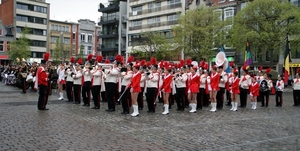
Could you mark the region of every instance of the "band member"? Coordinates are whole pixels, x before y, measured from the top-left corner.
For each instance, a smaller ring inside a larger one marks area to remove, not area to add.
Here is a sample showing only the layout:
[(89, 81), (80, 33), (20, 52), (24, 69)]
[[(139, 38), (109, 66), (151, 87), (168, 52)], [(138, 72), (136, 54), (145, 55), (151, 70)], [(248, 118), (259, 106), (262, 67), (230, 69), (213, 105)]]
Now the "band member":
[(223, 67), (224, 66), (219, 66), (218, 69), (218, 71), (220, 75), (220, 81), (219, 86), (220, 90), (217, 93), (217, 97), (216, 95), (217, 101), (217, 109), (219, 109), (219, 110), (223, 108), (224, 97), (225, 89), (226, 84), (228, 80), (228, 76), (226, 72), (224, 72)]
[(247, 97), (249, 89), (249, 87), (251, 84), (252, 83), (251, 80), (250, 76), (248, 75), (248, 71), (246, 67), (246, 66), (245, 64), (242, 68), (243, 72), (242, 70), (242, 75), (240, 79), (240, 85), (239, 83), (240, 87), (240, 107), (245, 108), (246, 108), (247, 102)]
[(237, 111), (238, 101), (238, 96), (240, 92), (239, 86), (240, 80), (238, 77), (238, 73), (234, 68), (233, 75), (230, 81), (231, 85), (230, 91), (231, 95), (231, 100), (232, 108), (229, 110), (233, 111)]
[(102, 75), (103, 70), (102, 72), (102, 66), (98, 65), (97, 64), (93, 71), (91, 71), (92, 79), (92, 94), (94, 103), (94, 107), (91, 109), (100, 109), (100, 94), (102, 79), (103, 73)]
[(48, 110), (48, 108), (46, 108), (47, 103), (48, 99), (48, 82), (49, 80), (47, 71), (46, 67), (46, 63), (50, 56), (49, 53), (45, 53), (44, 56), (43, 60), (41, 60), (41, 66), (38, 68), (36, 76), (36, 80), (34, 88), (37, 89), (39, 88), (39, 93), (38, 106), (37, 104), (38, 110)]
[(158, 92), (158, 88), (159, 74), (157, 71), (157, 65), (153, 65), (152, 70), (152, 72), (147, 74), (150, 74), (148, 75), (147, 84), (147, 89), (146, 98), (148, 106), (148, 113), (154, 113), (155, 111), (155, 103), (157, 96)]
[(300, 69), (297, 70), (298, 73), (297, 73), (293, 83), (293, 93), (294, 105), (292, 106), (299, 106), (300, 104)]
[(25, 58), (22, 62), (22, 65), (20, 71), (21, 77), (20, 75), (21, 79), (21, 82), (22, 92), (20, 93), (25, 94), (26, 92), (27, 87), (26, 83), (26, 80), (28, 72), (28, 69), (27, 64), (25, 60)]
[(64, 99), (63, 92), (63, 85), (66, 84), (65, 79), (65, 68), (64, 64), (62, 64), (58, 67), (57, 71), (58, 77), (57, 83), (59, 92), (59, 96), (61, 96), (57, 99), (59, 100), (63, 100)]
[(209, 111), (215, 112), (216, 110), (216, 104), (217, 106), (216, 100), (217, 102), (216, 97), (218, 91), (219, 91), (220, 75), (217, 71), (217, 67), (215, 66), (213, 66), (211, 72), (210, 78), (211, 92), (211, 99), (212, 109)]
[(196, 112), (197, 102), (197, 94), (199, 93), (200, 79), (199, 75), (197, 73), (196, 75), (197, 67), (198, 66), (193, 66), (191, 69), (191, 74), (189, 84), (188, 96), (190, 103), (190, 105), (192, 109), (190, 111), (191, 113), (195, 113)]
[(66, 67), (65, 74), (67, 75), (66, 82), (66, 90), (68, 101), (69, 102), (73, 102), (73, 79), (71, 75), (72, 71), (73, 72), (71, 68), (72, 67), (68, 67), (67, 69)]
[(260, 94), (259, 94), (261, 101), (261, 107), (264, 107), (265, 106), (265, 102), (264, 100), (266, 97), (266, 101), (268, 101), (269, 97), (269, 91), (268, 91), (269, 89), (267, 80), (267, 76), (268, 75), (264, 74), (264, 78), (260, 81)]
[[(33, 61), (30, 71), (30, 72), (33, 78), (34, 77), (36, 76), (37, 68), (38, 70), (37, 63), (36, 61)], [(32, 91), (36, 92), (36, 89), (34, 89), (34, 82), (30, 82), (31, 87)]]
[(138, 105), (137, 100), (138, 95), (141, 91), (140, 84), (141, 76), (141, 72), (139, 70), (139, 65), (134, 65), (133, 70), (133, 74), (130, 84), (126, 87), (130, 88), (131, 95), (132, 101), (133, 113), (130, 115), (134, 117), (139, 115)]
[(52, 95), (52, 82), (57, 79), (58, 79), (58, 76), (57, 71), (53, 65), (52, 62), (52, 60), (48, 60), (47, 63), (47, 67), (49, 75), (48, 76), (49, 80), (48, 83), (48, 87), (49, 95)]
[(272, 75), (268, 73), (267, 76), (266, 81), (267, 79), (268, 87), (268, 96), (266, 100), (266, 107), (268, 107), (269, 101), (269, 95), (271, 94), (271, 90), (274, 89), (272, 80), (271, 79)]
[[(263, 71), (263, 67), (261, 65), (258, 70), (258, 74), (255, 78), (258, 83), (262, 82), (260, 81), (264, 79), (264, 75), (262, 69)], [(261, 95), (257, 96), (257, 102), (261, 102), (261, 100), (260, 96)]]
[[(284, 88), (284, 82), (282, 78), (283, 78), (283, 75), (279, 75), (278, 78), (278, 82), (277, 80), (275, 88), (276, 90), (276, 107), (282, 107), (282, 102), (283, 104), (282, 99), (282, 95)], [(278, 100), (279, 98), (279, 102)]]
[(200, 95), (202, 102), (204, 107), (208, 107), (209, 105), (209, 92), (207, 87), (208, 85), (207, 81), (208, 75), (208, 64), (206, 63), (204, 67), (202, 68), (204, 68), (203, 73), (200, 77), (200, 91), (198, 95)]
[(80, 64), (83, 62), (82, 61), (80, 58), (77, 63), (79, 64), (76, 68), (74, 66), (74, 70), (75, 69), (73, 73), (71, 73), (71, 77), (72, 76), (74, 81), (73, 83), (74, 89), (73, 87), (74, 93), (74, 102), (75, 100), (74, 104), (80, 104), (81, 102), (81, 92), (82, 80), (82, 76)]
[(171, 73), (172, 71), (172, 69), (167, 66), (169, 65), (164, 66), (167, 67), (164, 71), (163, 83), (161, 87), (160, 88), (160, 89), (162, 92), (163, 93), (164, 107), (165, 108), (163, 113), (161, 114), (167, 115), (165, 114), (169, 114), (169, 98), (170, 94), (172, 91), (172, 87), (171, 87), (172, 85), (173, 77)]
[(231, 61), (230, 64), (231, 69), (230, 67), (230, 73), (228, 75), (228, 79), (226, 85), (225, 83), (226, 87), (225, 85), (226, 92), (226, 96), (227, 102), (226, 106), (231, 106), (231, 95), (229, 87), (230, 88), (231, 87), (231, 83), (229, 81), (231, 77), (232, 79), (233, 73), (233, 71), (235, 67), (234, 66), (234, 62)]
[(176, 93), (177, 110), (178, 111), (184, 111), (185, 106), (184, 105), (184, 97), (186, 86), (186, 84), (187, 76), (185, 72), (185, 68), (181, 68), (179, 72), (175, 74), (177, 75), (175, 77)]
[(108, 109), (105, 111), (110, 112), (114, 112), (115, 110), (115, 96), (117, 88), (117, 79), (119, 74), (119, 70), (117, 62), (109, 69), (107, 69), (105, 70), (106, 78), (105, 85), (107, 98), (108, 104)]
[(252, 106), (252, 107), (250, 108), (255, 110), (257, 106), (257, 96), (259, 96), (259, 91), (260, 87), (258, 82), (257, 81), (255, 77), (251, 77), (252, 82), (249, 88), (250, 90), (250, 98)]
[(82, 88), (82, 95), (84, 104), (81, 106), (88, 106), (86, 107), (90, 106), (91, 94), (90, 95), (91, 89), (91, 74), (90, 70), (93, 68), (91, 68), (89, 63), (87, 63), (82, 72), (83, 78), (83, 83), (84, 81)]
[(122, 98), (121, 99), (122, 106), (123, 110), (121, 113), (122, 114), (129, 114), (130, 104), (131, 99), (130, 94), (130, 89), (128, 88), (126, 88), (130, 83), (133, 75), (132, 66), (131, 62), (130, 64), (126, 65), (126, 70), (124, 69), (120, 69), (122, 70), (121, 75), (122, 80), (121, 87), (121, 94), (123, 94)]
[(138, 95), (138, 100), (137, 98), (138, 104), (138, 108), (139, 110), (143, 110), (144, 104), (143, 94), (144, 94), (146, 79), (146, 75), (147, 77), (146, 73), (145, 73), (147, 69), (146, 66), (143, 66), (140, 71), (141, 73), (141, 78), (140, 83), (141, 91)]

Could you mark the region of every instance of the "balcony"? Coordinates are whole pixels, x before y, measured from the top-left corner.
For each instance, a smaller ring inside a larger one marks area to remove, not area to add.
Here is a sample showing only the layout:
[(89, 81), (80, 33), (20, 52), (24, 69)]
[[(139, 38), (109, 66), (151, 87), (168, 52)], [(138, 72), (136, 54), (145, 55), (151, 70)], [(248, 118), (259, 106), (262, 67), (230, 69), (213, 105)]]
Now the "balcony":
[(98, 51), (117, 51), (118, 49), (118, 44), (116, 43), (106, 43), (99, 46), (101, 47), (98, 47)]
[(146, 24), (137, 26), (133, 26), (129, 27), (129, 29), (130, 31), (144, 29), (157, 27), (164, 26), (169, 26), (178, 24), (178, 21), (176, 20), (169, 20), (171, 21), (157, 22), (159, 23)]
[(118, 34), (118, 32), (114, 30), (109, 30), (107, 31), (106, 30), (102, 31), (102, 32), (99, 36), (98, 34), (98, 38), (115, 38), (113, 37), (117, 38)]
[(122, 15), (122, 20), (121, 18), (122, 23), (126, 23), (127, 21), (128, 20), (126, 15)]
[(98, 24), (99, 26), (105, 24), (115, 24), (119, 22), (119, 16), (108, 16), (104, 17), (106, 16), (101, 16), (101, 18), (99, 20)]
[(172, 4), (159, 7), (149, 9), (145, 9), (141, 11), (134, 11), (129, 13), (130, 18), (132, 16), (134, 16), (146, 14), (158, 12), (168, 10), (177, 8), (181, 8), (182, 4), (183, 3), (175, 3), (177, 4)]
[(105, 6), (100, 4), (98, 7), (98, 12), (106, 13), (113, 12), (118, 12), (119, 10), (119, 5), (115, 4), (109, 4), (106, 8)]

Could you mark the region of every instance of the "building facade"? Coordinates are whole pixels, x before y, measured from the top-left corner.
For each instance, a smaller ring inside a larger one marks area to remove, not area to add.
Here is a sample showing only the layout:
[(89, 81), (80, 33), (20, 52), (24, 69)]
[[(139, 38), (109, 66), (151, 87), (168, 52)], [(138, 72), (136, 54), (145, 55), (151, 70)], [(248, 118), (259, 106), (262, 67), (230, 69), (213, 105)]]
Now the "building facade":
[(29, 62), (33, 62), (33, 60), (40, 60), (43, 58), (43, 54), (49, 49), (47, 44), (48, 38), (47, 34), (48, 32), (48, 25), (49, 19), (50, 5), (44, 0), (1, 0), (0, 9), (0, 17), (5, 27), (6, 26), (12, 26), (13, 28), (12, 32), (14, 36), (14, 39), (17, 39), (24, 28), (27, 27), (31, 29), (28, 37), (31, 41), (30, 46), (31, 56), (28, 60)]
[[(95, 54), (95, 49), (97, 49), (97, 29), (96, 31), (97, 26), (95, 26), (95, 22), (88, 19), (82, 19), (78, 20), (78, 26), (76, 25), (74, 25), (75, 30), (73, 32), (74, 36), (76, 36), (76, 31), (78, 31), (78, 35), (77, 40), (78, 38), (77, 54), (81, 53), (80, 52), (80, 47), (84, 48), (83, 49), (83, 53), (86, 57), (89, 54)], [(75, 28), (78, 27), (78, 29)]]
[(9, 27), (5, 27), (2, 23), (2, 20), (0, 20), (0, 64), (5, 65), (9, 63), (9, 57), (6, 52), (9, 48), (8, 47), (9, 42), (13, 40), (13, 37), (11, 29), (12, 29), (12, 28), (8, 26)]
[(112, 58), (118, 54), (122, 54), (120, 55), (125, 56), (126, 48), (127, 25), (127, 3), (126, 1), (122, 1), (116, 0), (118, 1), (109, 1), (109, 6), (104, 6), (101, 2), (98, 9), (99, 10), (97, 11), (102, 13), (102, 15), (99, 19), (98, 25), (102, 27), (102, 31), (100, 35), (97, 37), (101, 38), (102, 43), (101, 43), (99, 48), (98, 49), (99, 53), (105, 58), (112, 60), (114, 59)]
[[(66, 61), (66, 59), (69, 59), (72, 54), (72, 43), (71, 39), (73, 38), (72, 29), (72, 23), (60, 21), (53, 20), (49, 20), (48, 45), (49, 50), (50, 54), (52, 60), (55, 60)], [(55, 52), (56, 49), (60, 51)]]

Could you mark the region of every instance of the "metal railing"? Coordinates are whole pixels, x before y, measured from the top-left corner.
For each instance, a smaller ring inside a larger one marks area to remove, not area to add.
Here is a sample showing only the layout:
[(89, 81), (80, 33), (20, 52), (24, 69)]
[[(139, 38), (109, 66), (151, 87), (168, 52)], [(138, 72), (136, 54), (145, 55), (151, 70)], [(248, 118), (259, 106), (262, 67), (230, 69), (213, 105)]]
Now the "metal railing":
[(104, 43), (99, 47), (102, 48), (118, 48), (118, 44), (116, 43), (111, 42), (109, 43)]
[(115, 16), (117, 15), (113, 16), (108, 16), (104, 17), (106, 16), (101, 16), (100, 21), (100, 22), (103, 21), (118, 20), (119, 20), (119, 16)]
[(135, 30), (143, 29), (147, 28), (151, 28), (163, 26), (166, 26), (178, 24), (178, 20), (171, 20), (169, 21), (160, 22), (149, 24), (145, 24), (137, 26), (133, 26), (129, 27), (129, 29), (130, 31)]
[(151, 13), (158, 12), (162, 11), (167, 10), (178, 8), (180, 8), (182, 5), (182, 3), (178, 3), (174, 4), (171, 4), (159, 7), (157, 7), (149, 9), (144, 9), (140, 11), (134, 11), (129, 13), (130, 18), (131, 16), (135, 16), (145, 14)]

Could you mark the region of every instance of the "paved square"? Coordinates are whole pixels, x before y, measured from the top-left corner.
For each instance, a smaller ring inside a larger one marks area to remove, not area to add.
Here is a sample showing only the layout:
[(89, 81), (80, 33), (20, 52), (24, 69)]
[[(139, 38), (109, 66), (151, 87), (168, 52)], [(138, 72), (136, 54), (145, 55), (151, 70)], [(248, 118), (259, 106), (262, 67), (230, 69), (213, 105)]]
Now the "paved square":
[(121, 110), (121, 105), (117, 106), (116, 112), (110, 113), (104, 112), (107, 108), (107, 103), (101, 103), (100, 110), (95, 110), (63, 101), (57, 101), (58, 95), (55, 91), (49, 98), (47, 107), (51, 110), (45, 111), (37, 111), (37, 104), (38, 94), (31, 92), (24, 94), (20, 94), (21, 90), (0, 83), (0, 150), (113, 150), (142, 150), (188, 150), (192, 151), (199, 150), (287, 150), (300, 150), (300, 107), (293, 107), (292, 91), (288, 88), (284, 94), (283, 108), (276, 108), (274, 96), (271, 96), (269, 108), (260, 107), (256, 110), (251, 110), (249, 101), (246, 109), (239, 108), (237, 112), (229, 111), (230, 107), (225, 106), (223, 110), (213, 113), (209, 111), (211, 107), (200, 110), (195, 113), (189, 113), (188, 110), (181, 112), (176, 111), (176, 104), (172, 108), (169, 115), (162, 115), (162, 104), (158, 104), (156, 113), (147, 113), (146, 108), (140, 112), (140, 117), (135, 117), (120, 114)]

